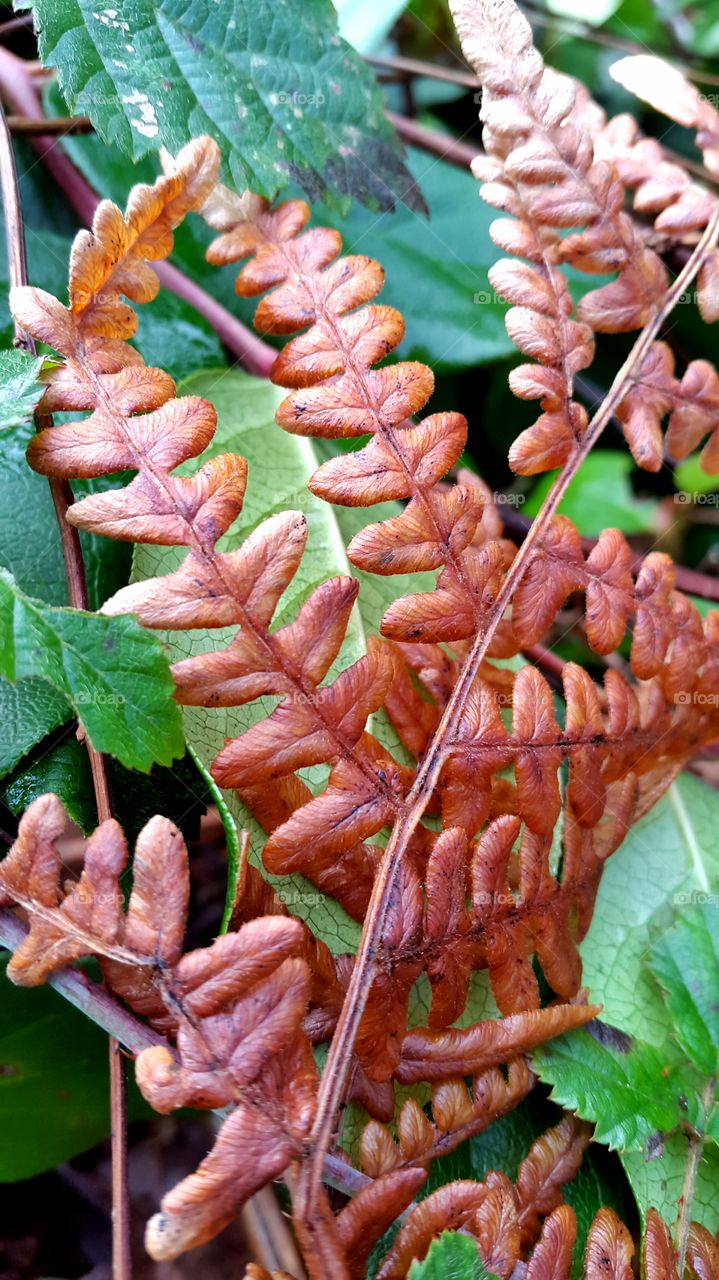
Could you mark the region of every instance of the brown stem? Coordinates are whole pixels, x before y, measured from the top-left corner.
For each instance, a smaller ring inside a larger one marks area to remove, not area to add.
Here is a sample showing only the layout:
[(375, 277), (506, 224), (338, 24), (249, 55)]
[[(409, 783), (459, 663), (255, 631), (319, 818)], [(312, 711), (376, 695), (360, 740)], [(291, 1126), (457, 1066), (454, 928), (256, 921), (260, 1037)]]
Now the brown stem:
[[(227, 349), (249, 373), (266, 378), (277, 354), (273, 348), (259, 338), (205, 291), (176, 267), (165, 261), (153, 265), (163, 287), (182, 298), (207, 320)], [(59, 189), (78, 215), (83, 224), (90, 225), (100, 199), (52, 138), (46, 133), (28, 136), (29, 142), (55, 180)], [(27, 74), (26, 63), (0, 46), (0, 93), (13, 110), (32, 120), (45, 121), (39, 97)]]
[[(124, 1067), (120, 1058), (118, 1042), (112, 1035), (109, 1040), (111, 1125), (113, 1280), (131, 1280), (126, 1149), (126, 1105)], [(0, 182), (5, 213), (9, 283), (11, 287), (27, 285), (26, 250), (17, 176), (12, 143), (4, 112), (0, 105)], [(66, 513), (73, 500), (68, 482), (50, 479), (50, 485), (61, 541), (71, 608), (82, 610), (87, 609), (87, 591), (78, 531), (67, 523)], [(105, 758), (85, 738), (90, 763), (99, 821), (103, 822), (111, 817), (110, 790)], [(36, 355), (35, 342), (15, 323), (15, 345)], [(49, 415), (36, 414), (36, 426), (39, 431), (53, 423)]]
[(542, 540), (566, 490), (625, 395), (633, 375), (679, 299), (699, 271), (705, 257), (719, 238), (719, 210), (714, 216), (685, 269), (677, 277), (635, 343), (584, 436), (554, 482), (539, 516), (535, 520), (507, 573), (484, 627), (478, 632), (407, 797), (407, 808), (393, 829), (374, 884), (353, 971), (322, 1076), (312, 1137), (312, 1150), (300, 1173), (297, 1184), (297, 1212), (312, 1230), (325, 1153), (332, 1140), (336, 1116), (348, 1083), (354, 1042), (371, 987), (379, 949), (399, 865), (410, 840), (423, 815), (438, 782), (448, 748), (456, 735), (467, 697), (498, 626), (529, 563)]
[[(683, 1277), (685, 1273), (686, 1256), (692, 1209), (699, 1165), (706, 1140), (704, 1132), (696, 1131), (689, 1136), (687, 1157), (680, 1201), (680, 1211), (676, 1231), (676, 1240), (678, 1259), (678, 1276)], [(703, 1091), (701, 1101), (703, 1115), (706, 1116), (713, 1102), (717, 1081), (710, 1077)]]
[(404, 78), (426, 77), (470, 88), (478, 89), (480, 85), (479, 77), (469, 68), (462, 70), (454, 70), (443, 65), (426, 62), (422, 60), (400, 56), (390, 57), (367, 55), (364, 60), (374, 67), (398, 73)]
[(17, 136), (34, 136), (38, 135), (51, 136), (60, 136), (93, 133), (93, 125), (88, 117), (55, 117), (44, 120), (38, 120), (23, 115), (11, 114), (7, 116), (7, 124), (11, 134)]
[(411, 145), (463, 169), (468, 168), (475, 157), (482, 153), (482, 148), (473, 143), (467, 143), (423, 126), (415, 121), (403, 116), (387, 112), (387, 117), (402, 140)]

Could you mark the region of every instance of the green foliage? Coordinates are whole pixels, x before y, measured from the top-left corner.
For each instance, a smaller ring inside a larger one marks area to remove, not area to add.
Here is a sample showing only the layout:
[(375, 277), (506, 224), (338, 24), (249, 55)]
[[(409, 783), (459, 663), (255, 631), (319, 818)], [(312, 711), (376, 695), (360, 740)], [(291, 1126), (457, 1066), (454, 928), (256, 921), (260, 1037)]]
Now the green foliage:
[(0, 777), (4, 777), (29, 751), (49, 733), (70, 718), (72, 710), (66, 698), (42, 679), (24, 679), (15, 685), (4, 679), (0, 679), (0, 720), (3, 725), (3, 732), (0, 738)]
[(0, 351), (0, 430), (15, 426), (31, 417), (42, 393), (42, 385), (37, 380), (44, 361), (39, 357), (35, 358), (20, 350)]
[[(1, 783), (0, 794), (3, 802), (13, 814), (20, 816), (32, 801), (41, 795), (50, 792), (62, 797), (64, 805), (71, 819), (86, 833), (92, 830), (97, 820), (96, 806), (86, 751), (74, 735), (71, 727), (65, 731), (69, 736), (50, 746), (44, 741)], [(17, 687), (21, 689), (26, 682), (22, 681)]]
[(377, 257), (387, 274), (380, 301), (399, 308), (405, 317), (408, 332), (399, 353), (405, 358), (428, 360), (436, 370), (479, 365), (507, 356), (514, 350), (504, 327), (505, 305), (497, 298), (488, 281), (488, 269), (500, 255), (489, 239), (488, 229), (495, 214), (477, 199), (476, 183), (471, 174), (418, 151), (410, 150), (409, 161), (412, 172), (426, 197), (430, 215), (426, 221), (404, 208), (378, 218), (355, 206), (345, 218), (322, 214), (322, 221), (339, 229), (347, 251)]
[[(590, 454), (571, 483), (559, 507), (559, 513), (569, 517), (585, 537), (598, 537), (605, 528), (613, 527), (628, 535), (646, 532), (652, 530), (656, 501), (635, 497), (629, 478), (633, 470), (632, 458), (625, 452), (606, 450)], [(557, 473), (549, 472), (542, 476), (533, 489), (521, 513), (527, 516), (536, 516), (544, 502)]]
[(23, 594), (8, 572), (0, 570), (0, 675), (11, 682), (40, 677), (69, 700), (97, 750), (112, 754), (129, 767), (147, 770), (155, 762), (168, 764), (183, 751), (180, 716), (172, 697), (173, 683), (159, 640), (130, 617), (108, 618), (70, 609), (52, 608)]
[(687, 1160), (687, 1125), (709, 1139), (698, 1166), (692, 1215), (712, 1229), (719, 1209), (719, 1152), (716, 1148), (717, 1117), (710, 1082), (716, 1071), (716, 1013), (717, 967), (714, 917), (719, 875), (715, 835), (719, 812), (719, 795), (691, 777), (682, 776), (658, 805), (630, 833), (605, 870), (591, 928), (583, 945), (584, 979), (592, 999), (604, 1005), (602, 1017), (609, 1025), (598, 1042), (585, 1029), (560, 1038), (536, 1051), (533, 1063), (541, 1079), (553, 1086), (552, 1098), (597, 1124), (596, 1139), (617, 1148), (642, 1214), (653, 1206), (670, 1222), (681, 1192)]
[(697, 902), (656, 942), (651, 951), (650, 969), (665, 993), (668, 1012), (676, 1031), (677, 1038), (688, 1059), (707, 1076), (719, 1076), (719, 933), (717, 917), (718, 894), (706, 894), (704, 902)]
[[(0, 1148), (0, 1181), (7, 1182), (31, 1177), (73, 1157), (104, 1138), (109, 1129), (107, 1036), (97, 1027), (47, 986), (31, 989), (13, 986), (4, 975), (5, 961), (0, 961), (2, 996), (0, 1003), (0, 1122), (3, 1138)], [(133, 1086), (129, 1098), (129, 1115), (133, 1119), (147, 1110)]]
[(384, 116), (382, 99), (370, 70), (337, 33), (337, 19), (330, 0), (303, 0), (301, 23), (292, 0), (220, 0), (212, 6), (197, 0), (121, 0), (104, 9), (92, 0), (26, 0), (33, 11), (43, 64), (58, 67), (62, 90), (72, 111), (89, 115), (101, 137), (135, 159), (163, 145), (174, 153), (191, 138), (208, 132), (222, 147), (226, 181), (271, 197), (294, 181), (313, 199), (354, 197), (374, 208), (391, 209), (398, 200), (422, 209), (422, 199), (402, 161), (402, 148)]
[(643, 1149), (650, 1154), (661, 1134), (672, 1132), (685, 1120), (694, 1124), (699, 1121), (698, 1078), (681, 1057), (668, 1062), (668, 1054), (651, 1045), (631, 1039), (600, 1023), (594, 1032), (582, 1030), (561, 1037), (537, 1049), (533, 1062), (541, 1078), (552, 1085), (552, 1099), (595, 1124), (595, 1140), (621, 1151)]
[(431, 1244), (428, 1254), (422, 1262), (414, 1261), (410, 1267), (409, 1280), (498, 1280), (495, 1275), (487, 1271), (478, 1254), (476, 1244), (468, 1237), (455, 1232), (446, 1231)]

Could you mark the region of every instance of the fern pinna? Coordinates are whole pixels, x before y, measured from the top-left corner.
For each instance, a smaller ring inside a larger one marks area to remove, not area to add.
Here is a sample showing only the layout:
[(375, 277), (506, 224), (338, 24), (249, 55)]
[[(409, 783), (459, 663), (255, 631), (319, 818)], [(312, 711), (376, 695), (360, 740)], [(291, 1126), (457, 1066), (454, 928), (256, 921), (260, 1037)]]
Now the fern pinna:
[[(67, 514), (74, 526), (105, 536), (188, 548), (179, 570), (120, 590), (103, 608), (163, 630), (238, 627), (229, 647), (175, 664), (176, 697), (184, 705), (237, 706), (274, 694), (278, 704), (220, 752), (211, 770), (220, 786), (234, 789), (268, 832), (261, 859), (274, 876), (300, 871), (364, 925), (358, 956), (334, 955), (285, 909), (254, 866), (244, 863), (232, 931), (205, 949), (182, 955), (188, 872), (184, 845), (169, 822), (154, 818), (137, 841), (128, 911), (116, 886), (128, 854), (116, 823), (104, 823), (89, 841), (80, 885), (60, 889), (56, 843), (64, 818), (53, 796), (35, 802), (0, 872), (1, 899), (24, 907), (31, 931), (9, 969), (13, 980), (32, 984), (79, 956), (97, 955), (107, 986), (159, 1034), (137, 1059), (137, 1083), (155, 1108), (234, 1106), (201, 1168), (168, 1194), (147, 1232), (151, 1256), (165, 1260), (213, 1236), (256, 1189), (284, 1173), (292, 1189), (298, 1235), (311, 1277), (362, 1277), (371, 1247), (421, 1191), (429, 1163), (516, 1106), (534, 1084), (525, 1052), (599, 1012), (582, 998), (579, 945), (588, 927), (603, 865), (692, 754), (719, 735), (719, 613), (705, 618), (676, 590), (670, 557), (652, 551), (637, 569), (625, 538), (610, 528), (587, 554), (574, 524), (555, 512), (567, 485), (614, 411), (638, 464), (656, 470), (663, 458), (661, 419), (671, 413), (666, 443), (675, 455), (692, 449), (717, 426), (716, 372), (703, 361), (689, 365), (680, 382), (659, 328), (687, 284), (698, 274), (706, 312), (719, 219), (711, 202), (697, 216), (698, 242), (676, 280), (624, 205), (625, 188), (641, 190), (641, 159), (570, 81), (546, 70), (513, 0), (457, 0), (452, 6), (467, 57), (482, 77), (485, 154), (476, 165), (485, 198), (504, 213), (491, 232), (508, 257), (492, 271), (493, 286), (511, 303), (507, 329), (528, 362), (510, 377), (515, 395), (540, 402), (541, 415), (515, 442), (509, 460), (520, 475), (561, 468), (548, 502), (519, 549), (506, 536), (488, 490), (473, 476), (454, 477), (468, 428), (461, 414), (438, 413), (414, 422), (432, 393), (433, 374), (420, 362), (381, 363), (404, 337), (401, 313), (375, 301), (383, 271), (370, 257), (342, 257), (338, 233), (307, 224), (308, 206), (215, 193), (219, 150), (208, 137), (191, 143), (153, 187), (135, 187), (125, 215), (105, 201), (72, 250), (68, 308), (35, 288), (13, 290), (12, 311), (23, 328), (62, 357), (47, 373), (42, 409), (89, 415), (39, 432), (27, 454), (36, 471), (69, 479), (133, 470), (129, 485), (80, 499)], [(293, 621), (272, 629), (276, 609), (304, 554), (307, 528), (300, 512), (267, 519), (230, 553), (217, 546), (241, 509), (248, 476), (245, 460), (225, 453), (179, 478), (173, 468), (202, 454), (216, 429), (214, 408), (144, 363), (132, 345), (136, 303), (151, 301), (159, 285), (150, 263), (170, 253), (173, 229), (189, 210), (200, 210), (220, 233), (207, 255), (217, 265), (248, 259), (236, 280), (240, 295), (263, 294), (254, 319), (261, 332), (291, 337), (276, 359), (271, 378), (289, 391), (276, 418), (285, 431), (328, 438), (370, 437), (369, 443), (322, 464), (309, 487), (326, 501), (360, 507), (400, 499), (400, 514), (362, 528), (348, 547), (351, 563), (377, 575), (438, 570), (436, 590), (395, 599), (363, 657), (328, 683), (359, 589), (353, 577), (336, 577), (315, 588)], [(580, 1164), (590, 1131), (569, 1117), (532, 1146), (513, 1183), (497, 1172), (478, 1183), (449, 1183), (410, 1209), (377, 1274), (400, 1280), (444, 1228), (464, 1231), (495, 1276), (568, 1277), (576, 1228), (560, 1189)], [(599, 685), (575, 662), (563, 665), (561, 714), (546, 676), (529, 664), (501, 665), (543, 639), (568, 597), (583, 596), (586, 643), (605, 658), (632, 636), (625, 672), (609, 667)], [(335, 1216), (321, 1184), (326, 1159), (351, 1167), (337, 1148), (338, 1107), (353, 1096), (372, 1116), (359, 1141), (361, 1190)], [(634, 350), (591, 422), (576, 398), (574, 380), (593, 361), (596, 333), (641, 331)], [(586, 1279), (629, 1276), (634, 1245), (626, 1229), (608, 1208), (596, 1217), (587, 1244)], [(658, 1215), (649, 1215), (643, 1248), (646, 1280), (676, 1275), (672, 1240)], [(457, 1028), (477, 969), (486, 969), (501, 1017)], [(383, 706), (416, 766), (399, 762), (365, 727)], [(562, 269), (566, 263), (617, 278), (589, 292), (575, 310)], [(423, 973), (433, 993), (427, 1026), (409, 1026), (411, 993)], [(431, 1085), (431, 1111), (410, 1096), (395, 1116), (394, 1083)], [(697, 1275), (715, 1246), (695, 1227), (686, 1253)], [(313, 796), (297, 771), (329, 764), (326, 788)], [(690, 200), (678, 182), (656, 221), (668, 225), (673, 199)], [(319, 1078), (310, 1046), (329, 1042), (327, 1065)], [(713, 434), (701, 458), (707, 468), (717, 461)], [(553, 856), (561, 817), (561, 860)]]

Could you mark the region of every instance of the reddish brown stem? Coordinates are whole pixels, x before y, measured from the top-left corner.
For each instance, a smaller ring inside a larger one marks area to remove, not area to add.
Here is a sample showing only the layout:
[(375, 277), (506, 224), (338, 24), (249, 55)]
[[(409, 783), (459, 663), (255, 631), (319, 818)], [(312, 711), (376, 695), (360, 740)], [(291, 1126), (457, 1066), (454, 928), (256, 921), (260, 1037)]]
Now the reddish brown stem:
[(87, 117), (56, 117), (46, 120), (39, 120), (21, 115), (11, 114), (6, 117), (10, 133), (15, 136), (28, 136), (45, 135), (61, 136), (77, 134), (86, 134), (94, 131), (92, 123)]
[(634, 371), (641, 363), (682, 293), (691, 283), (719, 236), (719, 210), (713, 217), (685, 269), (677, 277), (638, 338), (614, 380), (610, 390), (567, 463), (556, 478), (542, 508), (511, 565), (485, 624), (476, 636), (410, 790), (405, 811), (394, 826), (374, 884), (352, 976), (329, 1051), (320, 1087), (316, 1117), (312, 1133), (312, 1151), (297, 1178), (297, 1212), (311, 1233), (316, 1223), (316, 1209), (324, 1156), (332, 1140), (336, 1116), (346, 1090), (352, 1063), (353, 1047), (370, 990), (378, 953), (400, 862), (436, 788), (448, 748), (457, 731), (466, 700), (498, 626), (567, 489), (584, 460), (598, 440), (619, 403), (625, 396)]
[[(124, 1069), (117, 1040), (113, 1036), (109, 1038), (112, 1182), (113, 1280), (131, 1280), (128, 1195), (126, 1160), (126, 1105)], [(0, 179), (5, 215), (9, 282), (12, 287), (27, 285), (26, 251), (15, 160), (4, 111), (0, 107)], [(78, 533), (66, 520), (67, 509), (74, 499), (67, 482), (50, 479), (50, 486), (61, 540), (71, 608), (87, 609), (87, 593), (84, 566)], [(85, 739), (92, 773), (99, 822), (103, 822), (111, 816), (110, 790), (105, 758)], [(33, 339), (15, 324), (15, 344), (35, 356), (36, 347)], [(41, 430), (52, 423), (47, 415), (37, 414), (36, 427)]]
[(477, 144), (463, 142), (463, 141), (427, 128), (407, 117), (387, 112), (387, 117), (393, 125), (401, 139), (409, 145), (416, 147), (460, 168), (466, 169), (482, 150)]

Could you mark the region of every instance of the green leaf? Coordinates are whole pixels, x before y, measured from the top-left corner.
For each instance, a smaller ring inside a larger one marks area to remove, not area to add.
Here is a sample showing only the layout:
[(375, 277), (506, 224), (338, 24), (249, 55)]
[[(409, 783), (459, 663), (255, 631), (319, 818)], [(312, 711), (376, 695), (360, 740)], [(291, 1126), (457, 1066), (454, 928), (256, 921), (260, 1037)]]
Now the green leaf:
[(671, 1034), (671, 1022), (663, 998), (646, 964), (649, 949), (661, 932), (670, 926), (686, 907), (714, 890), (719, 882), (719, 848), (716, 837), (719, 826), (719, 793), (688, 774), (682, 774), (661, 801), (630, 831), (621, 847), (605, 865), (591, 927), (581, 947), (584, 983), (589, 989), (591, 1000), (603, 1005), (602, 1019), (633, 1036), (661, 1047)]
[(313, 199), (353, 197), (375, 208), (392, 208), (398, 199), (420, 209), (423, 201), (403, 163), (401, 145), (384, 115), (382, 98), (370, 70), (338, 34), (336, 14), (329, 0), (303, 0), (301, 18), (293, 0), (129, 0), (117, 0), (105, 9), (93, 0), (26, 0), (33, 10), (42, 63), (58, 67), (62, 91), (72, 111), (89, 115), (101, 137), (135, 159), (164, 145), (174, 153), (191, 138), (209, 132), (222, 148), (225, 179), (241, 191), (248, 187), (270, 198), (294, 181)]
[[(719, 872), (716, 832), (719, 821), (719, 794), (689, 775), (681, 775), (664, 798), (632, 830), (604, 870), (591, 927), (582, 945), (583, 975), (591, 1000), (604, 1005), (602, 1018), (628, 1036), (646, 1042), (642, 1050), (645, 1063), (648, 1047), (655, 1046), (671, 1075), (676, 1062), (675, 1033), (669, 1008), (646, 961), (657, 941), (689, 907), (711, 903)], [(644, 1152), (624, 1151), (620, 1156), (642, 1215), (654, 1206), (668, 1223), (674, 1220), (686, 1170), (687, 1138), (679, 1133), (669, 1137), (653, 1159), (647, 1160)], [(697, 1221), (714, 1231), (719, 1210), (719, 1153), (706, 1145), (698, 1167), (692, 1212)], [(689, 1110), (682, 1118), (691, 1118), (701, 1080), (687, 1096)], [(575, 1046), (586, 1031), (567, 1037)], [(708, 1130), (711, 1137), (715, 1116), (708, 1117)], [(601, 1123), (608, 1126), (613, 1118), (602, 1114)]]
[[(603, 1041), (585, 1029), (562, 1036), (534, 1051), (533, 1064), (541, 1079), (552, 1086), (552, 1100), (596, 1124), (595, 1139), (613, 1150), (651, 1149), (657, 1135), (671, 1132), (687, 1118), (693, 1123), (699, 1117), (696, 1103), (697, 1077), (681, 1060), (668, 1065), (665, 1053), (653, 1046), (624, 1037), (599, 1024)], [(687, 1113), (692, 1096), (695, 1103)]]
[(426, 1257), (423, 1262), (413, 1261), (408, 1274), (410, 1280), (497, 1280), (496, 1275), (487, 1271), (477, 1252), (477, 1245), (468, 1237), (455, 1232), (446, 1231), (437, 1239), (433, 1241)]
[[(590, 454), (571, 483), (559, 507), (559, 512), (572, 520), (585, 537), (598, 537), (605, 528), (614, 527), (627, 534), (651, 531), (657, 504), (655, 500), (642, 499), (635, 496), (629, 478), (633, 468), (632, 459), (625, 453), (617, 451), (600, 451)], [(523, 515), (535, 517), (542, 506), (557, 474), (556, 470), (544, 475), (535, 486), (522, 510)]]
[[(357, 574), (346, 558), (345, 538), (354, 522), (380, 519), (395, 512), (395, 504), (384, 504), (361, 512), (333, 508), (307, 491), (307, 482), (322, 460), (312, 440), (284, 433), (274, 423), (274, 412), (284, 393), (267, 381), (251, 378), (237, 370), (201, 372), (183, 383), (182, 391), (210, 398), (218, 412), (218, 427), (213, 441), (201, 459), (193, 459), (176, 470), (178, 474), (191, 474), (208, 456), (229, 451), (240, 453), (249, 460), (249, 477), (243, 512), (219, 545), (223, 551), (237, 547), (262, 520), (281, 510), (302, 510), (308, 520), (309, 542), (298, 572), (281, 599), (273, 626), (294, 617), (299, 607), (314, 588), (332, 574), (350, 574), (362, 578), (361, 609), (354, 607), (344, 647), (328, 679), (364, 654), (368, 630), (376, 630), (378, 619), (390, 598), (408, 591), (429, 589), (435, 575), (401, 575), (388, 580), (368, 576), (366, 592), (364, 575)], [(268, 714), (276, 700), (266, 697), (241, 708), (181, 708), (186, 738), (207, 770), (227, 737), (234, 737)], [(294, 884), (293, 911), (310, 922), (314, 931), (335, 951), (352, 950), (356, 945), (360, 929), (333, 900), (322, 896), (300, 877), (282, 879), (283, 889)], [(229, 644), (236, 628), (162, 633), (172, 661)], [(141, 545), (135, 549), (133, 578), (142, 579), (172, 571), (186, 555), (182, 548)], [(239, 825), (250, 830), (255, 860), (265, 837), (233, 792), (226, 794), (227, 805)], [(373, 728), (392, 751), (399, 747), (396, 737), (383, 716), (373, 718)], [(324, 784), (328, 772), (324, 766), (302, 771), (303, 779), (315, 790)]]
[(649, 968), (665, 992), (667, 1007), (679, 1041), (688, 1058), (708, 1077), (719, 1075), (719, 929), (719, 894), (707, 895), (708, 901), (694, 905), (653, 946), (650, 953)]
[(14, 685), (0, 678), (0, 719), (3, 729), (0, 739), (0, 778), (10, 772), (26, 754), (50, 732), (68, 720), (72, 715), (72, 708), (64, 696), (41, 679), (25, 679)]
[[(31, 1177), (68, 1160), (105, 1138), (109, 1132), (107, 1035), (47, 986), (30, 989), (13, 986), (5, 976), (6, 958), (0, 962), (0, 1127), (4, 1136), (0, 1147), (0, 1181), (8, 1182)], [(130, 1119), (148, 1112), (132, 1085), (128, 1097)]]
[(408, 152), (412, 173), (425, 194), (429, 208), (428, 221), (403, 208), (376, 218), (355, 206), (346, 218), (323, 213), (320, 221), (336, 227), (343, 237), (346, 252), (373, 255), (381, 264), (387, 275), (380, 301), (398, 308), (405, 315), (407, 333), (399, 352), (403, 357), (427, 360), (436, 370), (483, 364), (516, 353), (503, 325), (506, 307), (495, 295), (488, 280), (488, 269), (499, 256), (487, 232), (496, 214), (478, 199), (476, 183), (471, 174), (413, 149)]
[(108, 618), (75, 610), (50, 607), (21, 593), (9, 572), (0, 571), (0, 675), (13, 682), (40, 676), (71, 702), (96, 749), (115, 756), (129, 767), (146, 770), (155, 762), (168, 764), (183, 751), (180, 715), (172, 696), (172, 679), (160, 641), (130, 617)]
[(15, 426), (31, 417), (39, 400), (43, 390), (38, 378), (43, 362), (42, 357), (33, 357), (21, 350), (0, 351), (0, 430)]
[[(13, 814), (20, 815), (38, 796), (51, 792), (58, 795), (71, 819), (87, 834), (97, 823), (97, 813), (86, 750), (69, 729), (71, 735), (50, 745), (43, 741), (28, 760), (22, 762), (0, 786), (0, 798)], [(22, 688), (24, 681), (17, 686)]]

